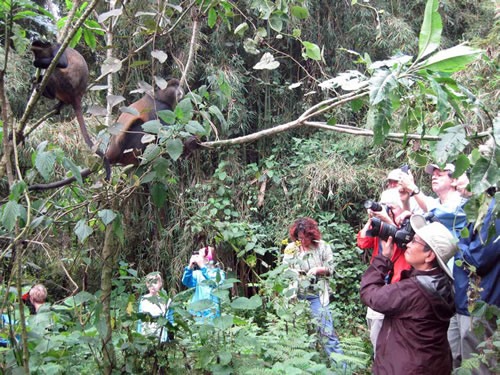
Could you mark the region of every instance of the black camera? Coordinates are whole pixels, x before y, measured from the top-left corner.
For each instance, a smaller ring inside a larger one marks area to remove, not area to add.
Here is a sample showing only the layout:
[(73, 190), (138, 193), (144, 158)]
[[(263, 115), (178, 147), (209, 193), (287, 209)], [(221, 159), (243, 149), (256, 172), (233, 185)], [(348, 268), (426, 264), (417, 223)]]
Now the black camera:
[[(198, 262), (193, 262), (193, 270), (200, 270), (200, 268), (198, 264), (196, 263)], [(196, 251), (193, 251), (192, 255), (199, 255), (199, 250), (194, 250)]]
[(370, 209), (373, 211), (374, 211), (378, 212), (383, 210), (383, 208), (382, 204), (379, 203), (371, 200), (366, 200), (364, 203), (365, 210), (366, 209)]
[(410, 222), (409, 218), (405, 219), (405, 220), (399, 228), (394, 225), (383, 222), (381, 219), (374, 217), (371, 220), (371, 230), (367, 231), (367, 235), (374, 237), (378, 237), (386, 242), (389, 237), (392, 237), (395, 244), (400, 248), (405, 249), (407, 244), (412, 240), (415, 233), (412, 228)]
[[(383, 222), (381, 219), (375, 217), (371, 219), (371, 229), (367, 232), (367, 236), (378, 237), (385, 241), (390, 237), (392, 237), (395, 244), (402, 249), (406, 249), (406, 245), (411, 242), (415, 234), (414, 230), (412, 229), (409, 217), (405, 219), (399, 228), (394, 225)], [(431, 222), (438, 221), (435, 217), (433, 213), (430, 212), (423, 215), (427, 222)]]

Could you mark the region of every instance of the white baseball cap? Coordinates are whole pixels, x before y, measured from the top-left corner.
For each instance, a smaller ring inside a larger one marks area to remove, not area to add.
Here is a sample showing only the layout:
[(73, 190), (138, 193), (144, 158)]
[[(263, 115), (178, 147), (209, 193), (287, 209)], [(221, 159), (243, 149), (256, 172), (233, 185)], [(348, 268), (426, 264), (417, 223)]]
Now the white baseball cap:
[(391, 170), (387, 176), (386, 180), (388, 180), (399, 181), (402, 171), (399, 169), (393, 169), (395, 170)]
[(421, 215), (413, 215), (410, 219), (410, 223), (413, 229), (432, 250), (435, 254), (439, 265), (452, 280), (453, 276), (451, 270), (447, 267), (447, 262), (454, 256), (458, 249), (457, 244), (457, 240), (447, 228), (442, 224), (438, 222), (427, 223), (426, 219)]
[(437, 164), (428, 164), (425, 168), (425, 172), (432, 175), (435, 169), (438, 169), (444, 171), (450, 171), (448, 172), (454, 173), (455, 171), (455, 167), (453, 164), (449, 163), (448, 163), (442, 168)]

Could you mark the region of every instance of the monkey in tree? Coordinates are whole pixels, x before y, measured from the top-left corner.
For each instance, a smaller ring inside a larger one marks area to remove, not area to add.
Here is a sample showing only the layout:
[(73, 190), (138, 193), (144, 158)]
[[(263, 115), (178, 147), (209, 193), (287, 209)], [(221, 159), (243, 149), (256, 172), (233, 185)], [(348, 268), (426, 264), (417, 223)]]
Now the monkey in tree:
[(174, 110), (179, 100), (183, 97), (184, 93), (178, 79), (170, 79), (165, 89), (154, 92), (154, 97), (148, 94), (145, 95), (140, 99), (129, 106), (136, 110), (139, 114), (122, 113), (119, 117), (117, 122), (120, 124), (121, 128), (119, 133), (111, 136), (108, 148), (104, 156), (110, 164), (135, 165), (139, 164), (139, 157), (147, 146), (141, 142), (142, 137), (146, 134), (142, 129), (142, 125), (147, 122), (157, 118), (156, 112), (164, 110)]
[[(61, 56), (58, 61), (55, 69), (51, 75), (43, 93), (44, 96), (50, 99), (57, 99), (59, 102), (56, 107), (57, 112), (65, 105), (72, 105), (83, 136), (86, 143), (92, 150), (93, 143), (88, 133), (82, 112), (82, 98), (86, 91), (89, 73), (87, 63), (81, 54), (72, 48), (67, 47)], [(58, 52), (60, 45), (38, 40), (34, 40), (31, 46), (31, 50), (34, 55), (34, 66), (41, 69), (47, 69), (50, 64)]]

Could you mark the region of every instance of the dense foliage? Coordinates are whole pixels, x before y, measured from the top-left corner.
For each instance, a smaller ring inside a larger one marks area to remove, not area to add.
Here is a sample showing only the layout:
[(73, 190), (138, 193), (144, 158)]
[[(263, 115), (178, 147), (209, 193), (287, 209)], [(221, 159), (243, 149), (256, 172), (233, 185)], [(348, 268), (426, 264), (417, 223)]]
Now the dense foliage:
[[(364, 321), (365, 308), (359, 302), (358, 285), (369, 256), (355, 247), (355, 235), (366, 219), (361, 202), (379, 196), (387, 170), (409, 163), (418, 182), (430, 193), (428, 181), (420, 169), (429, 161), (457, 163), (457, 175), (469, 170), (473, 196), (468, 207), (469, 220), (480, 221), (489, 188), (498, 185), (500, 156), (500, 118), (498, 114), (498, 25), (490, 2), (447, 1), (381, 2), (281, 1), (248, 0), (240, 1), (109, 2), (0, 0), (1, 49), (0, 88), (1, 117), (0, 218), (1, 309), (17, 324), (3, 326), (0, 336), (12, 342), (0, 351), (0, 368), (6, 373), (150, 373), (325, 374), (343, 371), (327, 364), (303, 303), (290, 301), (285, 291), (289, 281), (279, 260), (288, 227), (296, 217), (311, 216), (319, 222), (325, 240), (332, 244), (338, 266), (330, 284), (335, 292), (331, 308), (346, 356), (335, 359), (354, 373), (369, 373), (371, 352)], [(161, 86), (168, 77), (183, 77), (187, 94), (174, 110), (160, 114), (168, 129), (156, 120), (143, 127), (158, 140), (147, 147), (140, 167), (114, 167), (112, 180), (106, 183), (101, 160), (84, 146), (70, 110), (38, 122), (53, 104), (39, 97), (39, 89), (30, 97), (31, 58), (28, 41), (37, 38), (56, 39), (64, 46), (74, 46), (86, 57), (94, 81), (85, 98), (86, 122), (102, 151), (114, 130), (113, 119), (150, 86)], [(217, 290), (223, 313), (213, 324), (192, 325), (188, 303), (191, 292), (180, 287), (180, 276), (192, 251), (209, 242), (217, 244), (219, 257), (229, 277)], [(172, 298), (176, 324), (160, 318), (159, 323), (175, 334), (175, 340), (164, 344), (136, 332), (137, 300), (145, 291), (143, 275), (158, 269), (165, 276), (165, 297)], [(37, 281), (47, 285), (52, 308), (30, 318), (17, 297)], [(182, 140), (194, 135), (200, 139), (201, 148), (185, 159)], [(73, 183), (47, 190), (47, 183), (73, 176)], [(489, 153), (479, 147), (489, 138), (494, 143)], [(15, 142), (20, 135), (30, 135), (22, 142)], [(483, 307), (480, 313), (498, 313)]]

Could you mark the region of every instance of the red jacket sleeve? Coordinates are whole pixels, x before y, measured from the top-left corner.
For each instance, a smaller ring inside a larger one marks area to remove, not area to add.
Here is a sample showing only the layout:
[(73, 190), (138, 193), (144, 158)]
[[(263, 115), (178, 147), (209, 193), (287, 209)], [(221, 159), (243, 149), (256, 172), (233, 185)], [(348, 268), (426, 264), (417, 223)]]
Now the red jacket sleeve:
[(357, 246), (362, 249), (374, 249), (375, 243), (375, 237), (362, 237), (361, 235), (361, 231), (359, 231), (357, 235)]

